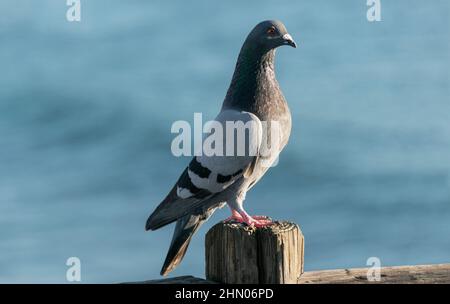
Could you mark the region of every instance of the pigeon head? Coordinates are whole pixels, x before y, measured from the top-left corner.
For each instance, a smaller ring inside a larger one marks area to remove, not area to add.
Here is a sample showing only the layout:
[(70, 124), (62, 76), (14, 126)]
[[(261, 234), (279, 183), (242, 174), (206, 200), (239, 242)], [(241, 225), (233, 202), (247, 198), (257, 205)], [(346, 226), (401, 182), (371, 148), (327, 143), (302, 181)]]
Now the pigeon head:
[(282, 22), (273, 20), (268, 20), (257, 24), (249, 34), (246, 39), (240, 51), (233, 76), (223, 104), (223, 109), (238, 109), (252, 112), (257, 112), (259, 106), (269, 100), (273, 100), (282, 95), (275, 77), (275, 70), (274, 61), (276, 48), (284, 45), (288, 45), (295, 48), (296, 44), (291, 36)]
[(257, 47), (262, 50), (267, 51), (274, 49), (280, 46), (287, 45), (291, 46), (296, 48), (296, 44), (291, 36), (282, 22), (275, 20), (268, 20), (257, 24), (247, 37), (246, 42), (247, 46)]

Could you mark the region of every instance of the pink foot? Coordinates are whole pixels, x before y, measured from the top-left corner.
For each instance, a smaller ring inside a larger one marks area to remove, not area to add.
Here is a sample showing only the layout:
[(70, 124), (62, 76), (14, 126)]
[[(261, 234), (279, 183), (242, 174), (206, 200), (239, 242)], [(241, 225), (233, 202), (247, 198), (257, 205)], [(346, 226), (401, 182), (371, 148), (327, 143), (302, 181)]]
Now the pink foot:
[(253, 219), (258, 220), (269, 220), (269, 217), (267, 216), (253, 215), (255, 216), (251, 216)]
[(231, 222), (233, 221), (241, 223), (243, 222), (243, 218), (242, 217), (236, 210), (232, 210), (232, 215), (224, 220), (224, 222)]
[(232, 215), (224, 220), (224, 222), (232, 222), (244, 223), (249, 226), (252, 226), (258, 228), (267, 226), (272, 224), (273, 222), (266, 216), (252, 216), (248, 215), (243, 209), (240, 213), (236, 210), (230, 208), (232, 213)]
[(270, 225), (273, 223), (268, 217), (262, 216), (253, 216), (253, 217), (246, 214), (246, 215), (243, 216), (243, 222), (247, 224), (248, 226), (252, 226), (258, 228), (265, 227)]

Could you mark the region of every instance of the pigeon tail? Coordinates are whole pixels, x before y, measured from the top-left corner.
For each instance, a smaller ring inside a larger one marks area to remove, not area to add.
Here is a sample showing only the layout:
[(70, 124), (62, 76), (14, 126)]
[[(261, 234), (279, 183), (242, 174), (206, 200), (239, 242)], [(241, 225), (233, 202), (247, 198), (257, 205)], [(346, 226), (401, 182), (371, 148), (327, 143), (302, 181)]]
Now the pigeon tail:
[(193, 236), (201, 226), (205, 222), (206, 222), (216, 209), (217, 208), (212, 208), (200, 214), (195, 214), (187, 215), (179, 219), (176, 224), (173, 235), (170, 247), (168, 251), (167, 255), (160, 273), (163, 277), (175, 269), (181, 262), (188, 248), (190, 242)]
[[(210, 205), (215, 203), (215, 196), (208, 193), (204, 194), (205, 191), (199, 191), (199, 197), (192, 197), (184, 199), (179, 198), (176, 193), (177, 188), (176, 184), (167, 196), (158, 206), (155, 211), (151, 214), (147, 220), (145, 228), (147, 230), (156, 230), (191, 214), (195, 214), (198, 209), (206, 210)], [(207, 206), (204, 208), (201, 206)]]

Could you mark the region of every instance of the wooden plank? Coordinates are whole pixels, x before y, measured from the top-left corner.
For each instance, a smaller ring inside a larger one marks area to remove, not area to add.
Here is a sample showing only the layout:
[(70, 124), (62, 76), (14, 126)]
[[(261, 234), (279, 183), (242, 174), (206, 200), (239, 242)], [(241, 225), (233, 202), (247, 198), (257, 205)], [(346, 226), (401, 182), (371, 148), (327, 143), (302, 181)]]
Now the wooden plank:
[(206, 258), (206, 279), (214, 281), (233, 284), (238, 283), (296, 283), (303, 270), (303, 259), (304, 239), (298, 224), (282, 221), (269, 226), (257, 229), (236, 223), (218, 223), (209, 230), (206, 236), (205, 246)]
[(435, 265), (399, 266), (391, 267), (381, 267), (381, 280), (378, 282), (367, 281), (367, 274), (370, 268), (365, 268), (343, 269), (305, 272), (298, 280), (298, 284), (427, 284), (450, 284), (450, 264), (437, 264)]
[[(371, 282), (367, 280), (367, 274), (368, 268), (359, 268), (315, 271), (306, 272), (298, 279), (298, 284), (450, 284), (450, 264), (438, 264), (434, 265), (401, 266), (389, 267), (381, 267), (381, 281), (377, 282)], [(130, 283), (133, 284), (215, 284), (215, 282), (191, 276), (182, 276), (167, 279), (153, 280)]]
[(131, 282), (125, 284), (216, 284), (215, 282), (209, 281), (201, 278), (197, 278), (192, 276), (181, 276), (177, 277), (163, 279), (149, 280), (145, 281)]

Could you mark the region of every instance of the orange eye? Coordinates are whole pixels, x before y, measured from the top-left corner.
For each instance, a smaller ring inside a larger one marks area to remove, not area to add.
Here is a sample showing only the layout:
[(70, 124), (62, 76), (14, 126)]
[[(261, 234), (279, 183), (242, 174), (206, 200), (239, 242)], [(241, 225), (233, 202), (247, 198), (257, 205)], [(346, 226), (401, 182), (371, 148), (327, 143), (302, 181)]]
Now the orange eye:
[(269, 29), (268, 27), (267, 33), (272, 35), (273, 34), (275, 33), (275, 28), (274, 27), (270, 27)]

